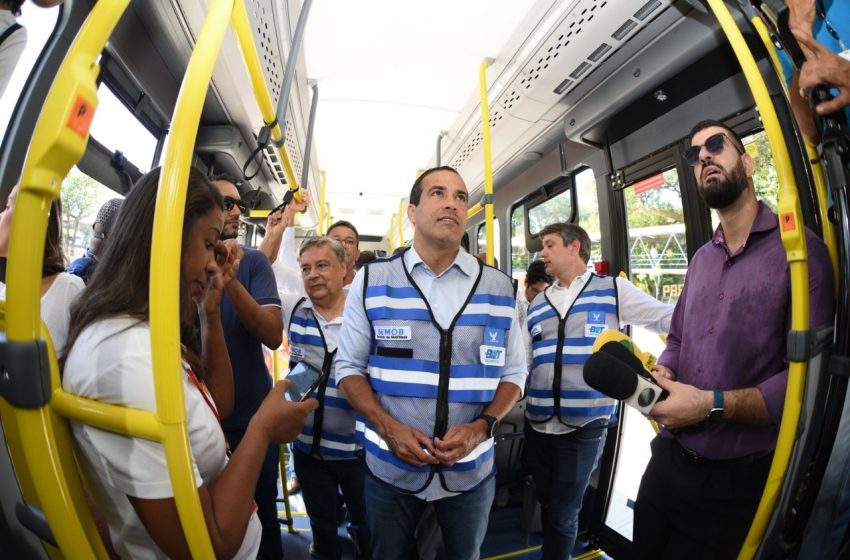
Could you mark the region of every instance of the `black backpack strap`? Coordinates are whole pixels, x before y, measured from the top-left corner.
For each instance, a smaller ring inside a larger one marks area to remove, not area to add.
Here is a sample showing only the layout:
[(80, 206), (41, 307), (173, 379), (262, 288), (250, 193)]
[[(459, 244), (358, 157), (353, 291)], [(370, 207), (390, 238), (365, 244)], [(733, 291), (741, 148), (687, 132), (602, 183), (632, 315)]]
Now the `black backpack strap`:
[(16, 22), (7, 28), (0, 36), (0, 45), (10, 36), (17, 30), (23, 28), (20, 24)]

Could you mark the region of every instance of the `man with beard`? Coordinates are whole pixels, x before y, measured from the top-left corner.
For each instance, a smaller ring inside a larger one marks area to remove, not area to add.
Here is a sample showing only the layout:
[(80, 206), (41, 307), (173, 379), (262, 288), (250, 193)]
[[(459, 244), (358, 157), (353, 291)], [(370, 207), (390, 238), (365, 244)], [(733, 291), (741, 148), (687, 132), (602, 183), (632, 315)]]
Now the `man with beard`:
[[(634, 546), (638, 558), (736, 558), (756, 512), (770, 466), (781, 419), (787, 382), (786, 341), (790, 318), (790, 277), (776, 214), (756, 198), (752, 181), (753, 163), (738, 136), (720, 121), (701, 121), (692, 130), (685, 160), (693, 166), (699, 193), (706, 203), (717, 211), (720, 223), (712, 239), (697, 251), (690, 262), (683, 290), (674, 311), (667, 346), (652, 374), (670, 396), (656, 404), (648, 415), (660, 423), (662, 433), (651, 442), (652, 456), (641, 483), (634, 512)], [(833, 275), (825, 244), (807, 229), (811, 328), (833, 321)]]
[[(240, 246), (237, 240), (240, 218), (247, 210), (234, 180), (225, 176), (217, 176), (212, 181), (224, 198), (225, 220), (222, 237), (240, 262), (236, 277), (226, 286), (221, 305), (221, 318), (234, 378), (234, 411), (221, 421), (231, 451), (235, 451), (244, 436), (250, 420), (272, 387), (271, 378), (265, 364), (262, 345), (274, 349), (281, 345), (283, 325), (275, 277), (267, 257), (258, 250)], [(255, 498), (263, 531), (259, 554), (261, 559), (280, 559), (283, 555), (277, 511), (278, 445), (269, 446), (256, 487)]]

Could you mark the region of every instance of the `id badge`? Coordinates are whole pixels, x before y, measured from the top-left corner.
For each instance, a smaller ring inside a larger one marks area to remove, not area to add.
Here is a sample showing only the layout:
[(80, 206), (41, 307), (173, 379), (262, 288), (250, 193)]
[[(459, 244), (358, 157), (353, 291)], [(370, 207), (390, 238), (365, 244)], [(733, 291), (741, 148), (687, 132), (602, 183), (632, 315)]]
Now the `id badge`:
[(585, 326), (585, 337), (590, 338), (596, 338), (607, 328), (606, 319), (606, 312), (602, 311), (590, 311), (587, 315), (587, 322)]

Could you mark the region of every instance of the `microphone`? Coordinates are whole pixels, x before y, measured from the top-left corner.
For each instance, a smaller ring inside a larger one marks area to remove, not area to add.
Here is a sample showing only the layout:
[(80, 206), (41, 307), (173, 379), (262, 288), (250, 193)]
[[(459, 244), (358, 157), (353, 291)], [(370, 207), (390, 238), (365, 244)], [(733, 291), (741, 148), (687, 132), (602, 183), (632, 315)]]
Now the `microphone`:
[(583, 375), (585, 383), (594, 389), (612, 398), (623, 401), (643, 414), (648, 414), (656, 402), (667, 397), (668, 393), (659, 386), (652, 380), (645, 378), (640, 372), (643, 368), (637, 369), (606, 352), (598, 352), (591, 355), (587, 360), (583, 369)]
[(641, 376), (648, 379), (651, 377), (644, 364), (636, 355), (625, 346), (619, 342), (610, 341), (602, 345), (599, 352), (608, 354), (619, 360), (632, 369), (636, 373)]
[(656, 361), (656, 357), (650, 353), (641, 351), (633, 339), (621, 332), (615, 329), (605, 329), (596, 339), (593, 345), (593, 352), (599, 352), (603, 346), (607, 347), (609, 342), (615, 342), (624, 347), (627, 351), (635, 356), (641, 361), (641, 365), (634, 368), (637, 369), (642, 368), (649, 372), (655, 365)]

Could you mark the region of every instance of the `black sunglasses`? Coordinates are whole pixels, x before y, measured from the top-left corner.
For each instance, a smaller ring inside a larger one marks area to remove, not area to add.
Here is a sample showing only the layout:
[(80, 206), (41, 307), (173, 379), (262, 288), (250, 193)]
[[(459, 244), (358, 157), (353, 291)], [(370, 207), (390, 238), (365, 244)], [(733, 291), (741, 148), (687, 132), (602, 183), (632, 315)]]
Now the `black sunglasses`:
[(700, 153), (703, 146), (704, 146), (711, 155), (718, 155), (723, 151), (724, 145), (724, 141), (728, 140), (735, 148), (740, 155), (744, 153), (738, 145), (726, 136), (726, 134), (721, 132), (708, 137), (703, 145), (696, 145), (690, 147), (683, 152), (683, 157), (688, 165), (695, 166), (700, 162)]
[(248, 212), (248, 208), (246, 204), (240, 200), (238, 200), (228, 196), (224, 196), (223, 201), (225, 210), (229, 212), (235, 206), (240, 209), (241, 214), (247, 216)]

